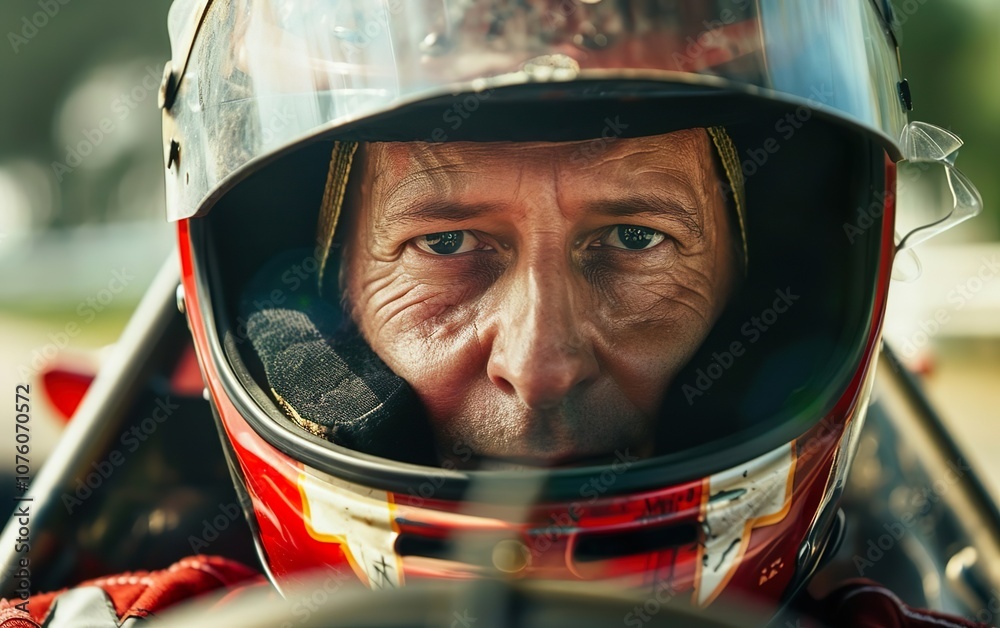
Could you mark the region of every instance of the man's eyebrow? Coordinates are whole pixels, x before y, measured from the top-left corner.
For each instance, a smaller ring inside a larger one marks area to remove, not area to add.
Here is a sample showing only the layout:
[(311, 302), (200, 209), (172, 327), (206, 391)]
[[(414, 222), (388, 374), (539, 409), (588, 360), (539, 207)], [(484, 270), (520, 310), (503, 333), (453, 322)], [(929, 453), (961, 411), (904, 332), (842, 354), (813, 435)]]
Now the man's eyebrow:
[(499, 203), (465, 203), (441, 200), (432, 200), (425, 202), (406, 202), (390, 203), (381, 214), (379, 222), (381, 227), (388, 228), (393, 225), (420, 222), (445, 221), (455, 222), (472, 218), (476, 218), (503, 211), (505, 207)]
[(699, 238), (703, 235), (703, 215), (697, 208), (688, 206), (677, 200), (655, 195), (639, 193), (632, 193), (622, 197), (594, 202), (589, 204), (588, 211), (612, 217), (625, 218), (640, 216), (663, 217), (675, 220)]
[[(456, 222), (506, 211), (503, 203), (466, 203), (436, 199), (424, 202), (403, 201), (387, 205), (379, 219), (377, 228), (381, 231), (390, 229), (396, 226), (422, 222)], [(702, 217), (699, 211), (676, 200), (648, 194), (634, 193), (617, 198), (591, 202), (587, 206), (587, 212), (612, 217), (625, 218), (642, 216), (661, 217), (675, 220), (699, 238), (703, 235)]]

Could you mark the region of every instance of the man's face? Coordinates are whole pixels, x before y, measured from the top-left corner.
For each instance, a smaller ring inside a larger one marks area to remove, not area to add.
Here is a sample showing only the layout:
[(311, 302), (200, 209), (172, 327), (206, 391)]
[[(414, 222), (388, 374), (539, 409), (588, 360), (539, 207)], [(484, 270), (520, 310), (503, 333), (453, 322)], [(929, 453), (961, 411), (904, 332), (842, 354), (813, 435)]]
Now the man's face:
[(699, 347), (723, 308), (736, 275), (731, 230), (707, 132), (697, 128), (654, 137), (614, 140), (599, 155), (583, 143), (377, 143), (360, 150), (353, 195), (354, 219), (348, 227), (344, 257), (345, 294), (355, 321), (375, 352), (414, 388), (427, 410), (442, 459), (469, 459), (467, 465), (495, 468), (515, 464), (549, 466), (596, 462), (626, 449), (643, 456), (651, 453), (659, 404), (673, 378)]

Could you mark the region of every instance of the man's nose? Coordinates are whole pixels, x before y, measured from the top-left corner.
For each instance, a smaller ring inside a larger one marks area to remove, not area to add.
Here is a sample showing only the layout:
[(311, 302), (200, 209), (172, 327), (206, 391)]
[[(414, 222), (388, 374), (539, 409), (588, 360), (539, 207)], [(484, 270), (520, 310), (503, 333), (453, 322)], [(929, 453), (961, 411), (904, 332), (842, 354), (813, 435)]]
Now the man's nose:
[(568, 272), (537, 267), (525, 269), (511, 284), (505, 296), (486, 371), (493, 383), (506, 392), (514, 392), (529, 409), (557, 408), (574, 388), (598, 378), (599, 368), (592, 343), (587, 340), (587, 313)]

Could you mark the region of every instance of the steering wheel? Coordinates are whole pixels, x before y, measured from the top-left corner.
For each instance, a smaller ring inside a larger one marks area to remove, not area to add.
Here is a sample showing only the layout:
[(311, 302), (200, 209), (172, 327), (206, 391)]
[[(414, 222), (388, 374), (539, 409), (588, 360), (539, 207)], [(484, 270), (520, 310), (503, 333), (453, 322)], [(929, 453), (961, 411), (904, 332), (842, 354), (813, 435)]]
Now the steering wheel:
[(320, 575), (280, 597), (273, 589), (265, 588), (233, 605), (216, 607), (217, 599), (194, 602), (160, 616), (163, 627), (238, 626), (256, 628), (342, 627), (383, 627), (520, 628), (632, 626), (636, 628), (679, 625), (700, 628), (720, 628), (767, 624), (768, 616), (746, 608), (703, 611), (670, 602), (665, 593), (642, 595), (632, 591), (614, 589), (606, 583), (574, 583), (528, 580), (479, 579), (455, 581), (421, 581), (396, 589), (369, 590), (357, 585), (331, 587), (331, 577)]

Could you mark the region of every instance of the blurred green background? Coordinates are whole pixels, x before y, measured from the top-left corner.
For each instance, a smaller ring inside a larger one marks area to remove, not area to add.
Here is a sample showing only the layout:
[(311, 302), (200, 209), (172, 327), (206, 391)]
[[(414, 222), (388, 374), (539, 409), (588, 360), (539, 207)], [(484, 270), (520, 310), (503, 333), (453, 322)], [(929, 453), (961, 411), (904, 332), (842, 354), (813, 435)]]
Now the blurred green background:
[[(39, 459), (50, 451), (63, 425), (38, 389), (37, 373), (48, 364), (57, 363), (82, 372), (99, 367), (103, 348), (116, 340), (135, 305), (172, 246), (172, 233), (163, 217), (163, 188), (159, 142), (160, 116), (156, 106), (156, 89), (170, 48), (165, 27), (169, 0), (86, 2), (44, 2), (52, 16), (33, 25), (31, 17), (43, 9), (37, 0), (0, 3), (0, 74), (4, 85), (0, 101), (0, 376), (1, 389), (12, 391), (17, 383), (33, 384), (32, 449)], [(67, 145), (76, 146), (85, 141), (94, 145), (90, 154), (77, 161), (67, 155)], [(157, 80), (143, 80), (152, 71)]]
[[(83, 2), (79, 0), (7, 0), (0, 5), (0, 76), (4, 80), (0, 106), (0, 299), (1, 391), (33, 377), (44, 364), (56, 360), (94, 369), (100, 364), (99, 348), (114, 341), (139, 297), (170, 249), (174, 231), (164, 222), (160, 118), (155, 94), (169, 50), (166, 29), (167, 0)], [(999, 399), (994, 382), (1000, 377), (1000, 280), (986, 287), (970, 307), (954, 313), (951, 324), (919, 344), (919, 323), (941, 306), (955, 276), (966, 277), (981, 255), (994, 254), (1000, 234), (1000, 7), (998, 0), (904, 0), (896, 3), (903, 30), (903, 66), (912, 89), (915, 108), (911, 117), (951, 129), (967, 141), (957, 164), (980, 188), (987, 207), (983, 216), (962, 226), (922, 253), (928, 270), (921, 281), (894, 289), (886, 332), (889, 340), (914, 346), (903, 357), (923, 373), (932, 394), (965, 445), (974, 451), (1000, 439)], [(39, 400), (35, 418), (39, 452), (43, 454), (62, 428)], [(996, 486), (1000, 484), (1000, 461), (985, 448), (978, 456)], [(40, 27), (29, 23), (41, 3), (59, 10)], [(78, 160), (68, 148), (86, 140), (93, 147)], [(113, 292), (115, 273), (129, 278), (121, 289)], [(76, 334), (64, 333), (71, 323)]]
[(910, 119), (930, 122), (951, 130), (965, 140), (957, 165), (976, 183), (983, 195), (986, 210), (982, 216), (960, 228), (957, 238), (963, 240), (996, 240), (1000, 235), (1000, 112), (1000, 3), (995, 0), (907, 0), (895, 2), (903, 35), (901, 45), (903, 68), (912, 88), (914, 107)]

